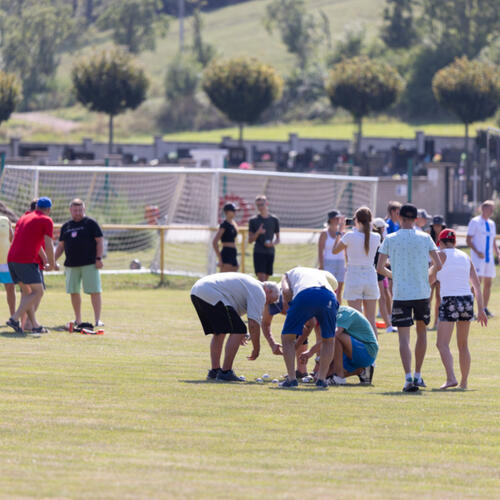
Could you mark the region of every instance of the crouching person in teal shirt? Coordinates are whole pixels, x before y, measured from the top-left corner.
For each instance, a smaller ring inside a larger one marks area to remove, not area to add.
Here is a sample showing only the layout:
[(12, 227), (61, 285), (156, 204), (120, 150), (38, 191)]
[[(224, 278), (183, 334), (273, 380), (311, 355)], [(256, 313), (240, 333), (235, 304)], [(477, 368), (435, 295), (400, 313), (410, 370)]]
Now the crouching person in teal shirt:
[[(340, 306), (336, 315), (336, 327), (334, 341), (334, 357), (327, 375), (327, 381), (329, 385), (346, 385), (346, 377), (358, 375), (361, 383), (371, 384), (374, 370), (374, 363), (378, 353), (379, 345), (370, 323), (361, 313), (352, 307)], [(301, 362), (305, 362), (319, 351), (320, 343), (318, 343), (309, 350), (300, 355)], [(304, 333), (297, 342), (302, 342), (306, 334)]]

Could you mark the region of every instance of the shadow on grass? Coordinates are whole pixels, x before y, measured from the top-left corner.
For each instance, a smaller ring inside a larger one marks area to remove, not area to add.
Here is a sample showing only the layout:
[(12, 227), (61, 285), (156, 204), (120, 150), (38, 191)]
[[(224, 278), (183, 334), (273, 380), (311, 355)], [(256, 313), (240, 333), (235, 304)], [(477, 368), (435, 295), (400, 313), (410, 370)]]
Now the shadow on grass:
[(0, 331), (0, 336), (7, 338), (25, 338), (28, 336), (27, 333), (19, 333), (12, 331), (2, 331), (1, 333)]
[(433, 388), (432, 387), (431, 392), (442, 393), (448, 393), (457, 392), (461, 393), (466, 392), (475, 392), (478, 390), (476, 389), (465, 389), (458, 387), (452, 387), (454, 388), (443, 389), (437, 388)]
[(419, 391), (421, 390), (414, 392), (409, 392), (397, 391), (387, 392), (377, 393), (377, 394), (385, 396), (400, 396), (404, 397), (421, 396), (423, 395), (425, 391)]

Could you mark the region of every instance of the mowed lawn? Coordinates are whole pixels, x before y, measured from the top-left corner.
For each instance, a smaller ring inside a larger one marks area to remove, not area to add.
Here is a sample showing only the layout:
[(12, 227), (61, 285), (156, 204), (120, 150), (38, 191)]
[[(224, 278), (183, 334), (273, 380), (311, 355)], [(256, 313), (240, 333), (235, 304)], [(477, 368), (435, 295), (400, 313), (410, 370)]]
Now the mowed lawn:
[[(280, 391), (271, 383), (257, 384), (253, 381), (267, 371), (273, 379), (285, 372), (282, 358), (272, 356), (264, 340), (258, 361), (248, 362), (249, 346), (240, 350), (235, 363), (236, 372), (246, 375), (248, 383), (233, 385), (205, 382), (209, 340), (203, 336), (189, 298), (190, 281), (172, 278), (166, 287), (156, 288), (156, 277), (143, 276), (136, 278), (105, 276), (104, 312), (105, 336), (87, 336), (54, 330), (40, 338), (17, 337), (6, 327), (0, 328), (0, 498), (123, 498), (312, 498), (415, 498), (498, 497), (500, 490), (500, 374), (498, 362), (500, 354), (499, 319), (494, 318), (486, 330), (474, 325), (471, 334), (472, 368), (469, 391), (450, 390), (442, 392), (435, 390), (444, 380), (444, 373), (435, 344), (436, 332), (430, 332), (428, 350), (423, 375), (429, 388), (417, 394), (401, 394), (403, 376), (398, 353), (397, 335), (382, 333), (373, 386), (334, 387), (324, 392), (305, 385), (294, 391)], [(73, 319), (69, 299), (65, 294), (62, 277), (48, 277), (48, 288), (39, 316), (44, 325), (55, 328)], [(500, 283), (497, 279), (491, 310), (500, 314)], [(8, 315), (2, 291), (0, 312), (6, 320)], [(89, 303), (85, 300), (85, 318), (92, 319)], [(282, 320), (278, 318), (273, 332), (278, 337)]]

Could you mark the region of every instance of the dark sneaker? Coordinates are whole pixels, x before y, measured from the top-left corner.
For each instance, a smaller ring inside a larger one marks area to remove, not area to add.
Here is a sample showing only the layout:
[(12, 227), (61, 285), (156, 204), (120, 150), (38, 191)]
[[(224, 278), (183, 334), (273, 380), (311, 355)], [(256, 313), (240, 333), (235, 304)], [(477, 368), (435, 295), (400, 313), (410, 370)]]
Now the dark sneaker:
[(494, 315), (490, 312), (488, 308), (485, 308), (484, 311), (487, 317), (494, 317)]
[(209, 370), (207, 375), (206, 380), (216, 380), (218, 374), (220, 370), (220, 368), (218, 369), (211, 369)]
[(216, 376), (216, 380), (218, 381), (231, 382), (240, 382), (245, 381), (245, 377), (240, 377), (235, 374), (233, 370), (228, 370), (225, 374), (221, 369)]
[(328, 389), (328, 384), (326, 380), (317, 379), (316, 384), (315, 384), (317, 388), (324, 389)]
[(16, 333), (22, 334), (24, 333), (23, 329), (20, 324), (19, 321), (17, 321), (11, 318), (9, 318), (9, 319), (6, 323), (6, 325), (11, 327), (12, 328), (13, 328)]
[(288, 378), (283, 381), (279, 383), (278, 387), (281, 388), (291, 388), (298, 387), (298, 382), (296, 379), (292, 380), (289, 380)]
[(361, 384), (364, 384), (368, 385), (372, 383), (374, 368), (373, 366), (368, 366), (370, 367), (365, 367), (362, 373), (358, 376)]
[(414, 386), (413, 380), (407, 380), (402, 390), (404, 392), (415, 392), (419, 391), (419, 389), (415, 384)]
[(40, 325), (40, 326), (36, 328), (32, 328), (31, 333), (40, 333), (38, 334), (44, 333), (48, 333), (48, 329), (45, 327)]
[(307, 376), (308, 374), (305, 372), (301, 372), (297, 370), (296, 370), (295, 374), (297, 379), (301, 379)]
[(420, 376), (420, 379), (414, 378), (413, 383), (415, 386), (425, 388), (427, 387), (423, 379)]

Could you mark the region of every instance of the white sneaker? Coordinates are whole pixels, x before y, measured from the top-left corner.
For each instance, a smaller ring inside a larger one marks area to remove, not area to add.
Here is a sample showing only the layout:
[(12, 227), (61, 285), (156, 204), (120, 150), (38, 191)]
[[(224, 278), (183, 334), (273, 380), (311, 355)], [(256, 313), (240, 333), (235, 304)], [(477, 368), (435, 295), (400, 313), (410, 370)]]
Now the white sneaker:
[(335, 375), (334, 374), (331, 378), (333, 385), (346, 385), (346, 379), (342, 377)]
[(398, 331), (396, 327), (392, 326), (388, 326), (390, 327), (387, 327), (386, 332), (389, 333), (394, 333)]

